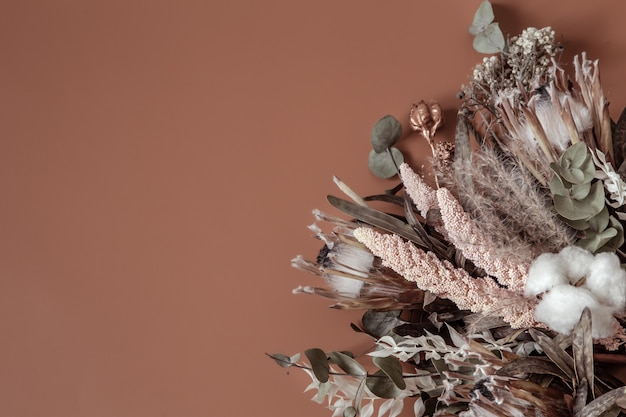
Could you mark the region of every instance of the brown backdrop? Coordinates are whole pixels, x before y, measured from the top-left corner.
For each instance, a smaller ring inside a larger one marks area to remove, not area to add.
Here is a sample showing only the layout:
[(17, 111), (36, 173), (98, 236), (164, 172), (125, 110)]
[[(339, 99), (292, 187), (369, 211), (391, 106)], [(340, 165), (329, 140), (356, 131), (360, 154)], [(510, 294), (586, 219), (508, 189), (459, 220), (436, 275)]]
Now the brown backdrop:
[[(479, 0), (419, 1), (244, 0), (239, 2), (152, 0), (4, 0), (0, 2), (0, 191), (0, 417), (18, 416), (331, 416), (326, 409), (309, 401), (312, 393), (301, 394), (309, 379), (299, 371), (286, 372), (264, 357), (264, 352), (294, 353), (310, 347), (364, 351), (372, 342), (348, 329), (361, 315), (327, 309), (328, 301), (289, 293), (298, 284), (315, 284), (314, 278), (291, 269), (288, 261), (298, 253), (313, 257), (319, 247), (307, 229), (313, 208), (328, 209), (324, 195), (336, 192), (331, 180), (335, 173), (363, 195), (378, 192), (396, 183), (375, 179), (366, 168), (370, 127), (379, 117), (389, 113), (404, 121), (412, 101), (437, 99), (453, 118), (457, 91), (480, 56), (472, 51), (467, 29)], [(496, 14), (506, 32), (516, 35), (523, 27), (553, 25), (567, 49), (566, 58), (584, 48), (601, 61), (603, 80), (614, 118), (626, 104), (626, 29), (623, 2), (604, 0), (586, 2), (529, 0), (517, 3), (496, 0)], [(426, 160), (424, 144), (408, 133), (402, 145), (416, 165)], [(440, 136), (451, 138), (450, 125)]]

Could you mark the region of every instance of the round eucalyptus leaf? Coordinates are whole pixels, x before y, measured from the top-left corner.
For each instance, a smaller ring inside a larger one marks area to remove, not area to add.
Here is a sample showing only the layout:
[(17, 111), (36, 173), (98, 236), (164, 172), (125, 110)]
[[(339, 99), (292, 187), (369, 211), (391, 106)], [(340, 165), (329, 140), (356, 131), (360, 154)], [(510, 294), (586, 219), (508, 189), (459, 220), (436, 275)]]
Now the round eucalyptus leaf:
[(474, 15), (472, 24), (469, 29), (469, 34), (476, 35), (482, 32), (493, 22), (495, 17), (491, 3), (487, 0), (483, 0)]
[(618, 235), (618, 231), (611, 227), (610, 227), (605, 230), (601, 232), (598, 232), (590, 230), (586, 232), (585, 238), (579, 239), (576, 243), (576, 245), (583, 248), (592, 253), (596, 253), (601, 249), (614, 238)]
[(590, 181), (585, 183), (577, 184), (573, 184), (570, 190), (570, 194), (573, 199), (581, 200), (586, 198), (589, 194), (591, 190), (591, 185)]
[(559, 168), (554, 164), (553, 169), (555, 173), (552, 178), (550, 184), (550, 190), (553, 195), (569, 196), (569, 189), (571, 188), (571, 184), (565, 182), (559, 174), (558, 170)]
[(590, 194), (584, 199), (580, 200), (576, 200), (568, 196), (554, 195), (553, 198), (555, 208), (558, 214), (569, 220), (584, 220), (589, 219), (601, 212), (604, 207), (604, 195), (602, 186), (600, 182), (597, 182), (592, 185)]
[(494, 22), (490, 24), (481, 32), (475, 35), (473, 42), (474, 49), (479, 53), (490, 54), (498, 53), (504, 49), (505, 43), (504, 35), (499, 27), (499, 24)]
[(609, 214), (608, 210), (605, 205), (601, 212), (589, 219), (588, 223), (591, 229), (597, 232), (602, 232), (608, 227), (609, 223)]
[(376, 122), (371, 132), (371, 141), (373, 149), (378, 153), (385, 152), (387, 148), (388, 148), (395, 144), (402, 136), (402, 126), (400, 122), (391, 115), (387, 115)]
[(561, 156), (557, 164), (556, 171), (563, 179), (572, 183), (579, 184), (592, 181), (595, 176), (595, 166), (585, 143), (579, 142), (569, 147)]
[(388, 148), (393, 157), (393, 161), (388, 152), (378, 153), (374, 150), (370, 151), (368, 162), (369, 168), (373, 174), (380, 178), (390, 178), (398, 173), (396, 166), (398, 166), (404, 162), (403, 154), (395, 147)]

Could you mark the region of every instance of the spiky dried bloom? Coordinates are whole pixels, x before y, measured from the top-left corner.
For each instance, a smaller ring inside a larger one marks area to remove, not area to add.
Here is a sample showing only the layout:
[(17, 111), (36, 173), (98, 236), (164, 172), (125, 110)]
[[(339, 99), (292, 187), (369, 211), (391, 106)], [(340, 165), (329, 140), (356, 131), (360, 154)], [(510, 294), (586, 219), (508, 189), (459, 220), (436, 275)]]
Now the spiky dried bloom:
[(580, 94), (586, 106), (591, 112), (593, 123), (593, 130), (597, 146), (606, 156), (609, 162), (614, 162), (613, 146), (611, 132), (611, 121), (608, 106), (608, 102), (605, 98), (600, 82), (600, 77), (598, 65), (598, 60), (593, 61), (586, 59), (586, 53), (583, 52), (580, 61), (578, 56), (574, 57), (575, 75), (575, 79), (580, 91)]
[(514, 257), (499, 257), (499, 243), (494, 242), (491, 237), (482, 233), (462, 207), (447, 189), (441, 188), (437, 192), (441, 215), (449, 239), (457, 249), (461, 251), (466, 258), (470, 260), (477, 266), (484, 269), (486, 273), (496, 278), (498, 282), (513, 291), (521, 292), (524, 287), (529, 264)]
[(535, 301), (503, 288), (491, 279), (474, 278), (464, 270), (456, 268), (449, 262), (440, 260), (434, 253), (423, 251), (396, 235), (383, 234), (370, 228), (363, 227), (354, 230), (354, 237), (370, 249), (374, 254), (382, 259), (383, 265), (389, 267), (408, 280), (415, 282), (418, 288), (432, 292), (440, 297), (449, 299), (455, 303), (460, 309), (500, 317), (513, 328), (525, 328), (537, 325), (534, 319), (534, 311)]
[[(324, 244), (316, 260), (309, 261), (300, 256), (292, 259), (292, 266), (323, 278), (328, 287), (299, 286), (292, 291), (297, 294), (314, 294), (337, 301), (332, 307), (340, 309), (358, 309), (393, 310), (414, 308), (422, 303), (424, 299), (423, 291), (416, 288), (393, 271), (382, 266), (380, 260), (354, 238), (353, 233), (354, 228), (359, 227), (357, 223), (326, 215), (318, 210), (314, 210), (316, 222), (309, 227)], [(331, 232), (326, 233), (316, 223), (322, 221), (334, 225)]]

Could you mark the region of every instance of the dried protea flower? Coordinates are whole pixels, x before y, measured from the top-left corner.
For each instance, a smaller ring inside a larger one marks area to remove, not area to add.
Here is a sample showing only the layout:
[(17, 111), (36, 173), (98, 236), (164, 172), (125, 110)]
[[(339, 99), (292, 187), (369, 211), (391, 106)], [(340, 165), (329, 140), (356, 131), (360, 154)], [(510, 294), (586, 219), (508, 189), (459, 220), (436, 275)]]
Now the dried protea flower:
[(315, 261), (307, 261), (301, 255), (292, 260), (292, 266), (321, 277), (325, 280), (327, 287), (319, 287), (301, 286), (293, 290), (294, 293), (314, 294), (335, 300), (334, 308), (345, 309), (398, 310), (420, 308), (424, 301), (424, 293), (413, 284), (391, 270), (382, 266), (380, 258), (375, 257), (368, 249), (354, 238), (353, 230), (360, 225), (354, 222), (333, 217), (316, 210), (314, 214), (317, 221), (328, 222), (334, 226), (331, 233), (326, 233), (315, 223), (309, 227), (324, 244)]

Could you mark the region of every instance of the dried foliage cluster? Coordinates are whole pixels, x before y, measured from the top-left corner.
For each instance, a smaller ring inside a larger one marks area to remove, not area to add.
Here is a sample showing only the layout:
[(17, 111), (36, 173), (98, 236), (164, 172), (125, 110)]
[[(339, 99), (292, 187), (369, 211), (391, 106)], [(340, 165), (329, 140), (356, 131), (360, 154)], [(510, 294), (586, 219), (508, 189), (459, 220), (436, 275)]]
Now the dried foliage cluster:
[[(400, 176), (400, 185), (380, 195), (360, 197), (338, 178), (334, 181), (350, 200), (329, 196), (330, 204), (351, 218), (346, 220), (315, 211), (316, 222), (310, 228), (324, 244), (316, 261), (294, 258), (293, 266), (322, 277), (326, 286), (298, 288), (293, 292), (315, 294), (335, 300), (334, 308), (366, 310), (361, 324), (352, 327), (374, 339), (369, 365), (349, 352), (307, 349), (304, 361), (297, 355), (269, 354), (280, 366), (301, 368), (310, 375), (315, 402), (326, 403), (334, 416), (396, 416), (410, 403), (415, 416), (619, 416), (626, 407), (626, 387), (609, 372), (616, 363), (626, 364), (625, 343), (626, 272), (623, 261), (626, 184), (620, 174), (626, 170), (626, 112), (613, 123), (600, 82), (598, 63), (581, 54), (574, 61), (574, 74), (566, 74), (556, 61), (560, 48), (551, 29), (526, 28), (520, 35), (505, 39), (494, 17), (490, 3), (483, 0), (470, 28), (476, 50), (491, 54), (474, 68), (470, 82), (461, 90), (454, 143), (435, 141), (435, 134), (443, 124), (443, 112), (437, 103), (421, 101), (410, 110), (409, 125), (431, 146), (434, 186), (404, 162), (395, 143), (403, 137), (401, 123), (389, 115), (376, 122), (371, 137), (370, 170), (381, 177)], [(372, 201), (389, 204), (389, 210), (373, 209)]]

